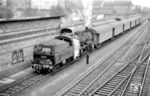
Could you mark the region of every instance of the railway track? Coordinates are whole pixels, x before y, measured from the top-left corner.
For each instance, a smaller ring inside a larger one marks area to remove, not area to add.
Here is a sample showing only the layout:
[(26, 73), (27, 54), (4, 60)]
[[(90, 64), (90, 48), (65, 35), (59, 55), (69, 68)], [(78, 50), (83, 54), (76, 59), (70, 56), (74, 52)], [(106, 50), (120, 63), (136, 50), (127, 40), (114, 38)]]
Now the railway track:
[[(120, 59), (124, 54), (131, 46), (136, 41), (138, 37), (136, 39), (135, 37), (133, 41), (132, 39), (132, 43), (130, 40), (126, 42), (126, 43), (122, 45), (120, 49), (119, 49), (113, 54), (112, 55), (112, 56), (105, 61), (101, 63), (103, 64), (100, 65), (96, 67), (98, 68), (96, 68), (87, 74), (82, 78), (67, 88), (63, 90), (64, 91), (59, 93), (56, 95), (67, 96), (87, 96), (93, 91), (94, 91), (95, 88), (100, 85), (99, 82), (100, 84), (99, 80), (101, 76), (102, 78), (102, 75), (110, 69), (116, 62), (116, 61)], [(135, 57), (137, 58), (132, 59), (129, 63), (129, 64), (133, 62), (134, 62), (138, 61), (136, 59), (139, 57), (140, 53), (136, 56)], [(129, 71), (133, 68), (132, 67), (128, 69)], [(137, 51), (139, 52), (143, 49), (139, 50)], [(103, 83), (105, 81), (104, 79)], [(142, 31), (145, 29), (141, 30)], [(92, 83), (95, 82), (94, 84)], [(137, 36), (139, 36), (138, 34)], [(106, 70), (103, 70), (104, 69)]]
[(136, 69), (132, 71), (134, 72), (132, 72), (127, 84), (125, 87), (125, 88), (122, 93), (121, 96), (143, 96), (141, 94), (142, 88), (143, 90), (143, 85), (145, 80), (145, 76), (146, 76), (148, 70), (147, 70), (149, 66), (148, 59), (146, 59), (146, 60), (142, 62), (139, 66), (135, 68)]
[(147, 71), (147, 70), (149, 63), (147, 63), (147, 58), (148, 58), (150, 53), (149, 52), (150, 48), (147, 49), (143, 51), (145, 52), (141, 53), (141, 55), (136, 59), (135, 60), (135, 61), (130, 63), (118, 72), (115, 74), (109, 79), (101, 86), (97, 87), (92, 93), (91, 91), (88, 95), (85, 93), (90, 91), (87, 91), (80, 96), (140, 96), (141, 92), (141, 88), (142, 88), (141, 86), (145, 80), (144, 78)]
[[(141, 62), (140, 63), (139, 67), (138, 64), (136, 65), (132, 65), (135, 63), (131, 63), (130, 66), (126, 67), (125, 69), (114, 76), (109, 80), (102, 86), (101, 87), (96, 89), (95, 91), (88, 95), (86, 94), (80, 95), (83, 96), (141, 96), (139, 95), (140, 93), (140, 87), (142, 83), (144, 74), (144, 71), (145, 73), (148, 65), (148, 63), (146, 63), (147, 58), (143, 58), (145, 59)], [(134, 66), (134, 68), (129, 70), (127, 69), (132, 67)], [(137, 65), (138, 67), (136, 67)]]
[[(149, 96), (149, 93), (150, 91), (149, 91), (149, 85), (150, 85), (149, 79), (150, 80), (150, 74), (149, 73), (150, 73), (150, 66), (149, 65), (144, 75), (144, 79), (141, 86), (140, 95), (139, 96)], [(150, 61), (148, 60), (148, 63), (150, 63)], [(150, 58), (149, 58), (150, 59)]]
[[(30, 75), (26, 77), (14, 82), (14, 83), (8, 85), (1, 88), (0, 89), (0, 96), (17, 96), (15, 95), (27, 88), (30, 87), (36, 83), (42, 81), (43, 79), (43, 81), (49, 78), (50, 78), (51, 75), (64, 68), (68, 66), (63, 66), (64, 67), (60, 67), (59, 69), (52, 72), (48, 74), (41, 74), (33, 73)], [(77, 62), (82, 58), (83, 58), (83, 56), (74, 61), (67, 64), (69, 66), (71, 64)]]
[[(6, 86), (0, 89), (0, 96), (17, 96), (15, 95), (22, 91), (29, 87), (30, 87), (36, 83), (43, 80), (43, 81), (49, 78), (50, 78), (51, 75), (57, 71), (58, 71), (63, 68), (67, 66), (64, 66), (52, 73), (44, 75), (40, 75), (34, 74), (30, 76), (26, 77), (25, 78), (20, 80), (13, 83), (8, 86)], [(104, 63), (106, 68), (114, 59), (117, 60), (121, 55), (125, 53), (136, 40), (142, 33), (142, 31), (143, 31), (145, 27), (141, 30), (140, 29), (141, 33), (140, 33), (136, 36), (135, 37), (137, 38), (134, 38), (135, 40), (130, 40), (128, 41), (124, 44), (123, 45), (120, 49), (117, 50), (115, 54), (113, 54), (113, 56), (109, 58), (109, 60)], [(81, 56), (79, 59), (72, 62), (68, 63), (69, 66), (71, 64), (69, 63), (73, 63), (79, 61), (80, 58), (82, 58)], [(92, 75), (95, 77), (90, 77), (89, 80), (93, 80), (92, 79), (97, 77), (96, 75)], [(98, 69), (94, 72), (98, 73), (99, 68), (96, 68)], [(110, 64), (109, 68), (111, 66)], [(117, 59), (115, 59), (116, 57)]]

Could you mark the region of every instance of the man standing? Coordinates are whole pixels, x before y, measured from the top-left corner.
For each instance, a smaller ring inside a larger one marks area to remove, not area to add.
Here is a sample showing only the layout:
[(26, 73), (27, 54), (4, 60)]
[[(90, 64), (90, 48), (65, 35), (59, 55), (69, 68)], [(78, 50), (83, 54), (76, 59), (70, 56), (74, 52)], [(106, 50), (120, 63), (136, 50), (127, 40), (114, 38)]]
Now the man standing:
[(89, 64), (89, 52), (86, 52), (86, 63)]

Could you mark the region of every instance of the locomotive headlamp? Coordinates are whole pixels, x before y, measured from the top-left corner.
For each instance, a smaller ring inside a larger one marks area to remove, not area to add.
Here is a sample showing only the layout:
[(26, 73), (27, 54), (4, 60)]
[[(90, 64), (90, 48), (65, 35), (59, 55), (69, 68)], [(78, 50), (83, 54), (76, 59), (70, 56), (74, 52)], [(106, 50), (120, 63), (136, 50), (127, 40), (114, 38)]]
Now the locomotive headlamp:
[(42, 48), (42, 52), (50, 53), (51, 51), (51, 49), (49, 48)]
[(40, 46), (35, 46), (34, 49), (36, 51), (41, 51), (42, 47)]

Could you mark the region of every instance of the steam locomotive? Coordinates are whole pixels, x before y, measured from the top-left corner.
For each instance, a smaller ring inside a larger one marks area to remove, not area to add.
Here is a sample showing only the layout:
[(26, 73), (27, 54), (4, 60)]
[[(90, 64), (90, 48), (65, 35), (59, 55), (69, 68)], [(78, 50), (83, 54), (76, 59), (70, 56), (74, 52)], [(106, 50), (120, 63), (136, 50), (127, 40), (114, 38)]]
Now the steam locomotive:
[(104, 42), (108, 40), (110, 40), (116, 36), (134, 27), (138, 26), (141, 22), (141, 16), (139, 15), (137, 16), (136, 16), (120, 20), (115, 19), (115, 20), (108, 21), (101, 23), (103, 22), (98, 22), (92, 23), (92, 27), (90, 28), (86, 27), (85, 30), (81, 31), (73, 32), (71, 30), (67, 29), (62, 30), (60, 35), (54, 38), (53, 40), (42, 43), (36, 46), (35, 45), (33, 56), (33, 62), (32, 67), (36, 72), (40, 73), (44, 71), (48, 72), (52, 72), (56, 70), (57, 68), (57, 66), (63, 66), (67, 63), (76, 59), (80, 56), (82, 56), (85, 52), (89, 51), (88, 52), (93, 50), (99, 47)]

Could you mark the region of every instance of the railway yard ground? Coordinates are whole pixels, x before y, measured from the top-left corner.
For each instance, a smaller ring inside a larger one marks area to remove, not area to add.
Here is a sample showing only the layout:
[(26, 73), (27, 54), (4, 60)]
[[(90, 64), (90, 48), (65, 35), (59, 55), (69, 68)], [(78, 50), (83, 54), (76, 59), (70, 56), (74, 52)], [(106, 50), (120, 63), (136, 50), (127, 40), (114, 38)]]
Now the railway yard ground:
[(141, 96), (150, 96), (150, 75), (149, 58), (150, 50), (149, 52), (150, 46), (150, 34), (149, 36), (150, 25), (149, 21), (143, 23), (138, 27), (127, 32), (110, 41), (105, 43), (100, 49), (90, 53), (90, 63), (86, 64), (85, 57), (62, 69), (52, 74), (36, 74), (33, 69), (29, 68), (22, 71), (18, 73), (4, 78), (0, 80), (0, 96), (12, 96), (10, 95), (19, 96), (115, 96), (115, 94), (120, 94), (120, 96), (139, 96), (136, 94), (142, 94)]

